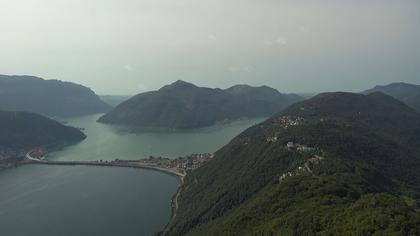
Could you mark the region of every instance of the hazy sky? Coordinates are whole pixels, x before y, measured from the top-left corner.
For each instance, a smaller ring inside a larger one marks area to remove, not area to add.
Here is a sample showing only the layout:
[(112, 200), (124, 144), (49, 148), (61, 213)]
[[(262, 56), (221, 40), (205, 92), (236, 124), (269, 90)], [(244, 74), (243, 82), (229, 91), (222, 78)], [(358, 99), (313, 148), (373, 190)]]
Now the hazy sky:
[(48, 79), (58, 79), (77, 82), (90, 87), (100, 94), (133, 94), (147, 90), (155, 89), (179, 79), (210, 87), (226, 87), (239, 83), (258, 85), (266, 84), (285, 92), (313, 92), (343, 90), (348, 91), (359, 91), (377, 84), (384, 84), (395, 81), (402, 81), (420, 84), (420, 0), (414, 0), (0, 0), (0, 74), (26, 74), (39, 76)]

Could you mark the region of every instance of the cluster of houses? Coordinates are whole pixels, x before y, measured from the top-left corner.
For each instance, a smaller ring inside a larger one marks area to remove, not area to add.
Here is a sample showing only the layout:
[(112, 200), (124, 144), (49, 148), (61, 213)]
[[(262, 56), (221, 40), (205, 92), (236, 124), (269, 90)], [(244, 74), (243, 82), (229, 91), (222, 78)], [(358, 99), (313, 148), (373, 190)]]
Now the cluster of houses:
[(318, 165), (324, 158), (320, 156), (316, 155), (314, 155), (314, 156), (306, 161), (303, 166), (298, 166), (295, 170), (284, 173), (280, 176), (279, 177), (279, 183), (280, 183), (285, 179), (288, 177), (299, 175), (307, 174), (311, 174), (313, 173), (310, 167), (311, 164), (312, 168), (314, 165)]
[[(278, 124), (282, 127), (284, 128), (288, 128), (293, 126), (297, 126), (301, 125), (304, 121), (304, 118), (300, 117), (282, 116), (280, 116), (273, 121)], [(276, 142), (278, 141), (278, 137), (275, 135), (273, 136), (267, 137), (266, 140), (268, 142)]]
[[(27, 149), (13, 150), (15, 149), (5, 148), (1, 148), (0, 146), (0, 162), (3, 161), (8, 161), (14, 159), (23, 159), (28, 151)], [(45, 156), (46, 152), (47, 151), (43, 148), (36, 148), (31, 150), (30, 149), (31, 155), (31, 156), (39, 158)]]
[(300, 166), (297, 168), (295, 170), (284, 173), (279, 177), (279, 183), (283, 181), (285, 178), (298, 175), (307, 174), (311, 174), (312, 172), (312, 171), (309, 167), (307, 163), (306, 162), (304, 166)]
[(297, 144), (293, 142), (288, 142), (286, 145), (286, 147), (290, 150), (296, 150), (302, 152), (309, 152), (314, 150), (314, 148), (306, 146), (306, 145)]
[[(287, 142), (286, 147), (290, 150), (302, 152), (309, 152), (315, 150), (313, 149), (315, 148), (304, 145), (296, 143), (289, 141), (291, 142)], [(270, 136), (266, 138), (266, 142), (268, 143), (272, 142), (274, 143), (278, 141), (278, 137), (276, 136)]]
[(43, 159), (47, 153), (47, 151), (43, 148), (35, 148), (37, 149), (33, 149), (30, 153), (31, 156), (39, 159)]
[(1, 148), (0, 146), (0, 161), (4, 161), (9, 160), (15, 158), (24, 157), (25, 155), (25, 151), (23, 150), (18, 150), (20, 151), (13, 150), (9, 148)]
[(276, 123), (280, 124), (280, 126), (284, 128), (288, 128), (293, 126), (297, 126), (301, 125), (304, 121), (304, 118), (300, 117), (283, 116), (279, 116), (275, 121)]
[(168, 158), (156, 157), (151, 156), (147, 159), (141, 159), (141, 163), (162, 168), (171, 169), (178, 172), (183, 173), (197, 169), (212, 158), (213, 158), (213, 154), (207, 153), (202, 154), (193, 154), (186, 156), (173, 159)]
[(15, 150), (8, 148), (4, 148), (0, 147), (0, 169), (11, 167), (15, 165), (25, 157), (26, 151), (24, 150)]
[(270, 136), (272, 137), (267, 137), (266, 140), (268, 143), (271, 142), (277, 142), (278, 141), (278, 137), (276, 136)]
[(188, 156), (182, 157), (177, 158), (170, 161), (167, 167), (172, 169), (175, 168), (180, 170), (189, 171), (194, 170), (198, 168), (208, 161), (213, 157), (213, 154), (207, 153), (203, 153), (205, 154), (192, 154)]
[(313, 157), (308, 160), (311, 164), (316, 165), (320, 163), (322, 159), (323, 161), (324, 157), (316, 155), (313, 156)]

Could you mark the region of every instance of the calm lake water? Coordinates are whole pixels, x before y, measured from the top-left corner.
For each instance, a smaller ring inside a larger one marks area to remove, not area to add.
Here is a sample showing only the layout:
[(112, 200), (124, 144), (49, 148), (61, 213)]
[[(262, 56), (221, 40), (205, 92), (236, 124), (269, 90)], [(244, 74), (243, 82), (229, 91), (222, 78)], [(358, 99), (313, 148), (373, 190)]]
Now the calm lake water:
[(221, 125), (189, 131), (175, 131), (161, 130), (139, 129), (101, 124), (95, 122), (101, 115), (92, 115), (65, 120), (70, 125), (83, 128), (87, 136), (87, 139), (78, 144), (50, 154), (48, 158), (56, 160), (111, 160), (116, 158), (123, 159), (134, 159), (145, 158), (151, 155), (173, 158), (194, 153), (198, 153), (213, 152), (229, 142), (235, 136), (247, 128), (262, 121), (264, 119), (255, 119), (238, 121), (225, 125)]
[[(27, 235), (59, 236), (126, 235), (149, 235), (163, 228), (170, 218), (170, 207), (169, 202), (178, 187), (178, 178), (155, 171), (126, 168), (71, 166), (46, 166), (28, 165), (0, 172), (0, 235), (16, 236)], [(48, 158), (56, 160), (86, 160), (136, 159), (152, 155), (157, 156), (176, 157), (192, 153), (213, 152), (225, 144), (233, 137), (248, 127), (263, 120), (257, 119), (236, 122), (226, 125), (217, 126), (186, 132), (141, 130), (100, 124), (95, 122), (99, 115), (92, 115), (65, 120), (70, 125), (84, 128), (88, 138), (77, 144), (50, 154)]]

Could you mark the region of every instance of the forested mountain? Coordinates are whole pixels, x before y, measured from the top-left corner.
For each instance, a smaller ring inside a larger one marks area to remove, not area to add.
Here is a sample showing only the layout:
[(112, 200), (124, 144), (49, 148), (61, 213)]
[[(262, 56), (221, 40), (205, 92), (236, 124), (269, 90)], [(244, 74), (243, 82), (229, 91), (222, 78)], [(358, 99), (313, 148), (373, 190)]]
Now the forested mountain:
[(391, 96), (405, 103), (418, 111), (420, 111), (420, 85), (417, 85), (405, 83), (392, 83), (392, 84), (381, 86), (377, 86), (369, 90), (367, 90), (362, 93), (367, 94), (374, 92), (382, 92)]
[(98, 96), (89, 88), (73, 83), (56, 80), (45, 80), (37, 77), (29, 76), (14, 76), (0, 75), (0, 109), (2, 110), (35, 112), (46, 116), (55, 117), (62, 117), (75, 116), (106, 112), (110, 109), (109, 105), (100, 100)]
[(137, 95), (119, 105), (113, 110), (99, 119), (99, 122), (140, 126), (147, 127), (158, 127), (184, 129), (201, 127), (213, 125), (220, 122), (224, 122), (242, 118), (261, 117), (269, 116), (283, 109), (293, 103), (302, 99), (299, 96), (291, 94), (282, 94), (276, 90), (266, 86), (258, 87), (253, 87), (245, 85), (240, 85), (234, 86), (225, 90), (199, 87), (183, 81), (178, 81), (174, 83), (163, 87), (157, 91), (148, 92)]
[(179, 207), (175, 220), (169, 226), (168, 235), (373, 235), (420, 235), (420, 114), (396, 99), (381, 93), (367, 95), (347, 93), (325, 93), (295, 104), (264, 122), (248, 129), (215, 153), (215, 157), (205, 165), (188, 174), (182, 187), (178, 203)]
[(62, 125), (61, 123), (34, 113), (22, 112), (12, 112), (0, 111), (0, 159), (8, 159), (16, 157), (21, 157), (25, 152), (35, 148), (50, 148), (68, 144), (83, 140), (86, 137), (79, 129)]

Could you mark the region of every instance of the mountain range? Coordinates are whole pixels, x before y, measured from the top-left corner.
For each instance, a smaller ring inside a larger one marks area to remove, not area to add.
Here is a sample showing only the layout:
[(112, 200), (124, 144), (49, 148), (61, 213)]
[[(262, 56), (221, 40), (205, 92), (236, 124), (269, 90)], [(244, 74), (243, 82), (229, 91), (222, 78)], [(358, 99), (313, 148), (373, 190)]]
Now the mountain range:
[(97, 95), (90, 89), (81, 85), (69, 82), (65, 82), (57, 80), (46, 80), (32, 76), (14, 76), (0, 75), (0, 110), (17, 111), (25, 111), (37, 113), (51, 117), (61, 117), (78, 116), (99, 113), (103, 113), (109, 110), (111, 106), (101, 101)]
[(399, 82), (401, 83), (392, 83), (387, 85), (381, 86), (375, 86), (374, 88), (367, 90), (361, 93), (368, 94), (374, 92), (382, 92), (395, 98), (405, 103), (409, 106), (417, 110), (418, 111), (420, 111), (420, 85), (405, 83)]
[(340, 92), (320, 94), (310, 99), (296, 103), (262, 123), (249, 128), (215, 153), (213, 159), (201, 167), (189, 173), (182, 186), (178, 201), (178, 210), (174, 221), (169, 224), (167, 235), (420, 235), (420, 114), (403, 103), (390, 96), (377, 92), (366, 95)]
[(108, 113), (101, 117), (98, 121), (104, 123), (118, 124), (148, 127), (170, 128), (181, 129), (199, 128), (242, 118), (261, 117), (267, 117), (285, 108), (289, 105), (297, 101), (302, 100), (302, 98), (294, 94), (282, 94), (276, 90), (267, 86), (257, 87), (253, 87), (246, 85), (237, 85), (227, 89), (216, 89), (200, 87), (194, 85), (183, 81), (177, 81), (169, 85), (165, 86), (158, 90), (139, 94), (120, 104)]

